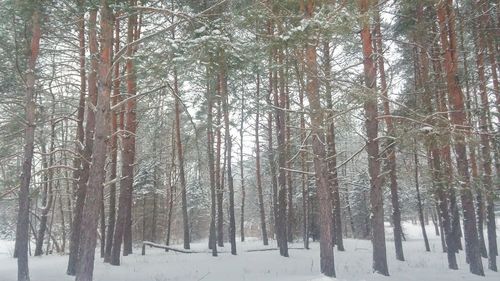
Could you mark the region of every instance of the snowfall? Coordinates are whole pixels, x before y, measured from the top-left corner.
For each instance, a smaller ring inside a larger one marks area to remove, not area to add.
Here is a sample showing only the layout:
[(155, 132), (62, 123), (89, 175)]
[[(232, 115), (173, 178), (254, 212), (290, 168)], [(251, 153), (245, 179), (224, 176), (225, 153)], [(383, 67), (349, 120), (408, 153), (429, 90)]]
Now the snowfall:
[[(319, 244), (315, 242), (311, 243), (310, 250), (304, 250), (301, 243), (292, 244), (289, 258), (280, 257), (278, 252), (272, 249), (276, 247), (273, 240), (269, 246), (262, 246), (262, 242), (255, 238), (237, 244), (238, 256), (230, 255), (229, 243), (220, 249), (219, 257), (212, 257), (205, 240), (192, 244), (192, 249), (198, 253), (187, 254), (146, 247), (146, 256), (142, 256), (139, 247), (133, 254), (122, 258), (122, 266), (112, 266), (104, 263), (96, 256), (94, 281), (171, 281), (175, 280), (188, 281), (233, 281), (242, 280), (315, 281), (338, 280), (393, 280), (404, 281), (465, 280), (500, 281), (500, 274), (487, 269), (487, 260), (483, 259), (486, 277), (475, 276), (469, 273), (463, 251), (458, 256), (459, 270), (448, 270), (446, 255), (442, 251), (440, 239), (435, 233), (432, 225), (427, 225), (431, 252), (426, 252), (421, 234), (420, 227), (405, 221), (403, 227), (407, 241), (403, 243), (406, 261), (402, 262), (395, 259), (391, 227), (386, 228), (387, 249), (390, 277), (382, 276), (371, 271), (371, 241), (365, 240), (344, 239), (346, 252), (335, 251), (335, 263), (337, 279), (323, 277), (319, 272)], [(52, 255), (39, 257), (29, 257), (31, 281), (59, 281), (74, 280), (74, 277), (65, 275), (67, 256), (61, 255)], [(0, 281), (16, 281), (17, 262), (12, 257), (14, 242), (0, 240)], [(253, 251), (268, 248), (270, 251)]]

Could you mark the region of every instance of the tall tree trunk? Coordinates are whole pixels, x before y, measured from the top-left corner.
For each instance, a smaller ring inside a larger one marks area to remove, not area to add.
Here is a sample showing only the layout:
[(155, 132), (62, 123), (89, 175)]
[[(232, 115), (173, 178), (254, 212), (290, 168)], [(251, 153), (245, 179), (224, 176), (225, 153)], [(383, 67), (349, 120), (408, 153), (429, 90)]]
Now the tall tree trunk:
[[(166, 246), (170, 245), (171, 229), (173, 209), (175, 194), (175, 188), (174, 181), (176, 168), (175, 165), (176, 161), (175, 152), (175, 132), (174, 134), (175, 128), (175, 119), (172, 124), (171, 141), (170, 145), (171, 149), (170, 160), (170, 164), (167, 170), (167, 200), (167, 213)], [(168, 249), (165, 250), (168, 251)]]
[[(90, 10), (88, 28), (89, 50), (91, 60), (91, 66), (88, 78), (88, 103), (86, 113), (85, 142), (82, 155), (82, 166), (78, 181), (78, 187), (73, 215), (73, 224), (71, 229), (70, 246), (70, 251), (68, 260), (67, 275), (75, 275), (78, 263), (81, 234), (81, 227), (83, 215), (84, 201), (85, 203), (87, 192), (87, 184), (89, 177), (90, 162), (92, 155), (95, 125), (95, 113), (93, 109), (96, 107), (98, 94), (97, 83), (98, 53), (97, 24), (97, 9)], [(80, 47), (84, 49), (84, 44), (80, 41)], [(83, 14), (83, 5), (82, 12)]]
[(174, 69), (174, 88), (176, 97), (175, 104), (175, 120), (177, 155), (179, 168), (179, 172), (181, 192), (181, 203), (183, 223), (183, 239), (184, 249), (190, 249), (190, 243), (189, 220), (188, 216), (187, 195), (187, 187), (184, 168), (184, 159), (182, 142), (181, 135), (181, 129), (180, 114), (181, 116), (180, 102), (178, 98), (179, 94), (178, 90), (177, 73)]
[[(452, 111), (450, 115), (451, 122), (455, 130), (468, 130), (468, 125), (466, 121), (463, 96), (458, 79), (457, 46), (455, 30), (455, 18), (452, 0), (447, 0), (439, 3), (437, 7), (437, 15), (439, 23), (441, 44), (444, 51), (444, 61), (448, 91), (448, 97)], [(454, 137), (455, 142), (454, 145), (456, 156), (458, 174), (460, 186), (462, 206), (464, 210), (464, 229), (466, 249), (471, 273), (479, 275), (484, 275), (478, 239), (476, 220), (471, 188), (470, 187), (470, 178), (467, 159), (465, 138), (463, 132), (455, 132)]]
[[(275, 51), (274, 48), (271, 48), (269, 54), (268, 77), (269, 83), (267, 103), (269, 108), (268, 113), (268, 155), (269, 167), (270, 169), (272, 205), (271, 203), (272, 210), (271, 223), (273, 236), (277, 236), (277, 229), (276, 225), (278, 221), (278, 186), (276, 166), (276, 158), (274, 149), (273, 144), (273, 115), (272, 104), (273, 94), (276, 90), (276, 80), (275, 82), (276, 72), (272, 68)], [(267, 31), (269, 36), (274, 36), (274, 31), (272, 21), (268, 21), (267, 26)], [(277, 238), (278, 247), (281, 241)]]
[[(492, 163), (490, 141), (490, 137), (488, 117), (489, 113), (489, 101), (487, 89), (487, 83), (485, 75), (484, 56), (484, 50), (486, 50), (486, 35), (484, 33), (486, 29), (486, 20), (482, 20), (478, 26), (479, 33), (477, 37), (477, 54), (476, 59), (479, 81), (479, 95), (481, 107), (479, 111), (480, 115), (479, 121), (480, 137), (480, 150), (482, 158), (482, 170), (483, 174), (482, 181), (486, 196), (487, 208), (488, 248), (489, 252), (488, 259), (488, 267), (490, 270), (497, 271), (496, 258), (496, 231), (494, 207), (495, 190), (493, 186), (492, 175)], [(484, 0), (479, 0), (477, 4), (478, 7), (485, 6), (486, 4)], [(478, 227), (482, 230), (482, 219)], [(489, 12), (483, 8), (482, 10), (487, 13)], [(484, 244), (484, 237), (482, 242)]]
[(332, 193), (333, 215), (333, 231), (334, 243), (336, 244), (339, 251), (344, 251), (342, 232), (342, 222), (338, 176), (337, 165), (337, 155), (335, 139), (335, 127), (333, 103), (333, 99), (330, 78), (331, 80), (331, 70), (330, 45), (326, 40), (323, 45), (324, 72), (326, 77), (325, 85), (328, 113), (326, 122), (327, 130), (327, 135), (326, 139), (327, 143), (327, 154), (328, 162), (327, 160), (330, 188)]
[[(476, 193), (476, 210), (477, 218), (478, 236), (481, 256), (487, 259), (487, 252), (484, 237), (484, 210), (485, 208), (483, 196), (483, 191), (481, 187), (477, 162), (478, 160), (476, 156), (476, 135), (471, 133), (468, 137), (469, 141), (469, 151), (471, 175), (471, 184), (472, 188)], [(465, 49), (464, 28), (464, 19), (460, 14), (460, 10), (457, 4), (457, 12), (459, 29), (460, 43), (460, 47), (462, 50), (463, 58), (463, 65), (465, 81), (465, 95), (466, 116), (468, 122), (472, 128), (476, 127), (474, 115), (472, 112), (472, 99), (470, 91), (469, 75), (467, 53)], [(477, 109), (477, 100), (474, 96), (474, 108)], [(473, 30), (473, 37), (477, 38), (475, 32)]]
[[(275, 116), (278, 151), (278, 192), (277, 213), (277, 222), (276, 220), (278, 245), (280, 250), (280, 254), (285, 257), (288, 257), (287, 213), (287, 202), (286, 171), (286, 138), (285, 105), (286, 100), (285, 89), (284, 73), (281, 66), (275, 78), (274, 87), (277, 87), (279, 82), (279, 91), (274, 90), (273, 94), (274, 98)], [(278, 62), (277, 63), (282, 66), (283, 60), (283, 50), (276, 50)]]
[[(137, 47), (132, 47), (127, 49), (127, 53), (130, 49), (131, 54), (127, 58), (126, 64), (127, 74), (127, 94), (130, 99), (127, 103), (125, 130), (130, 134), (125, 137), (125, 141), (123, 142), (124, 150), (128, 155), (129, 161), (124, 174), (122, 171), (122, 177), (128, 178), (130, 181), (126, 183), (127, 189), (127, 203), (125, 225), (123, 237), (123, 255), (126, 256), (132, 253), (133, 249), (132, 244), (132, 216), (133, 194), (134, 171), (136, 148), (136, 133), (137, 129), (136, 112), (137, 103), (135, 98), (133, 98), (136, 94), (136, 77), (134, 61), (132, 57), (135, 53)], [(127, 40), (128, 44), (139, 39), (142, 19), (142, 13), (139, 19), (136, 14), (132, 19), (132, 31), (127, 36)], [(132, 6), (137, 5), (137, 0), (130, 0), (130, 5)]]
[[(85, 98), (87, 89), (86, 64), (85, 24), (85, 13), (84, 6), (85, 0), (78, 0), (78, 16), (77, 23), (79, 47), (79, 67), (80, 83), (79, 100), (77, 112), (77, 117), (76, 140), (75, 151), (78, 151), (79, 156), (73, 158), (73, 165), (74, 169), (72, 179), (73, 177), (72, 195), (77, 194), (79, 186), (79, 178), (81, 177), (82, 165), (82, 158), (80, 155), (84, 155), (84, 147), (85, 137), (84, 124), (86, 100)], [(68, 206), (71, 214), (71, 203), (74, 196), (68, 196)], [(70, 216), (70, 225), (72, 228), (72, 216)]]
[(293, 243), (294, 234), (295, 226), (295, 222), (293, 200), (294, 196), (292, 174), (292, 150), (291, 152), (292, 146), (291, 140), (292, 128), (290, 114), (290, 94), (288, 80), (288, 73), (289, 67), (288, 54), (287, 52), (286, 58), (282, 65), (284, 64), (286, 69), (285, 68), (284, 78), (282, 78), (285, 83), (285, 98), (286, 118), (285, 125), (286, 133), (286, 144), (285, 148), (286, 156), (286, 168), (288, 169), (286, 172), (287, 196), (287, 236), (288, 242)]
[[(451, 162), (450, 137), (449, 133), (445, 131), (431, 141), (430, 150), (431, 148), (432, 166), (435, 174), (434, 179), (437, 189), (436, 193), (441, 223), (445, 237), (445, 247), (447, 254), (449, 269), (458, 269), (457, 261), (455, 255), (461, 247), (460, 235), (457, 235), (457, 227), (459, 224), (458, 210), (456, 206), (456, 197), (454, 192), (454, 188), (450, 186), (452, 178)], [(434, 96), (436, 107), (437, 116), (441, 117), (436, 120), (434, 126), (441, 127), (448, 127), (448, 110), (445, 95), (440, 87), (436, 87)], [(442, 76), (442, 68), (440, 58), (440, 47), (436, 41), (431, 48), (432, 56), (432, 66), (434, 73), (434, 79), (440, 84), (444, 84)], [(428, 77), (427, 56), (423, 48), (421, 51), (421, 58), (424, 64), (422, 84), (425, 85), (429, 81)], [(433, 113), (431, 102), (432, 94), (430, 90), (426, 88), (426, 96), (429, 95), (425, 103), (428, 107), (427, 114)], [(432, 32), (437, 33), (436, 26), (432, 25)]]
[(236, 247), (236, 228), (234, 208), (234, 188), (232, 172), (232, 141), (230, 132), (229, 111), (229, 95), (227, 87), (227, 72), (224, 51), (222, 51), (221, 57), (223, 61), (220, 71), (220, 82), (221, 96), (223, 104), (224, 117), (225, 137), (226, 160), (227, 162), (227, 176), (229, 196), (229, 240), (231, 244), (231, 254), (235, 255), (237, 254)]
[(213, 97), (212, 92), (210, 86), (210, 77), (208, 67), (207, 68), (207, 89), (206, 96), (208, 105), (207, 116), (207, 150), (209, 166), (210, 189), (211, 207), (210, 217), (209, 240), (209, 247), (212, 251), (212, 256), (218, 256), (217, 249), (216, 224), (216, 188), (214, 152), (214, 145), (213, 122)]
[(36, 105), (34, 99), (36, 78), (35, 73), (35, 69), (40, 49), (41, 25), (41, 16), (37, 6), (31, 16), (31, 38), (29, 38), (28, 47), (30, 51), (27, 60), (27, 70), (25, 74), (25, 118), (26, 122), (24, 134), (24, 143), (22, 172), (20, 178), (19, 201), (19, 209), (16, 228), (16, 248), (15, 255), (17, 256), (18, 274), (18, 281), (29, 281), (28, 253), (29, 235), (29, 189), (31, 177), (31, 172), (34, 149), (34, 145), (36, 110)]
[(361, 15), (361, 37), (363, 49), (364, 67), (364, 76), (366, 91), (364, 106), (366, 122), (365, 123), (367, 135), (367, 146), (369, 172), (371, 189), (370, 190), (370, 199), (372, 211), (371, 219), (372, 229), (373, 261), (373, 270), (378, 273), (388, 276), (389, 274), (387, 263), (384, 226), (383, 193), (379, 176), (380, 172), (378, 134), (376, 79), (376, 72), (370, 27), (369, 13), (370, 5), (370, 1), (366, 0), (358, 0), (359, 8)]
[(79, 246), (79, 254), (78, 269), (76, 272), (76, 281), (92, 281), (93, 275), (95, 253), (95, 249), (97, 241), (97, 229), (103, 190), (103, 186), (105, 179), (105, 172), (107, 140), (109, 133), (110, 94), (111, 90), (111, 78), (109, 74), (111, 70), (111, 58), (113, 38), (112, 15), (107, 0), (101, 0), (101, 50), (99, 70), (99, 78), (98, 97), (95, 118), (96, 122), (92, 157), (87, 188), (87, 194), (83, 210), (85, 215), (82, 219), (81, 232), (81, 242)]
[[(309, 179), (308, 174), (307, 155), (306, 146), (307, 142), (306, 140), (305, 117), (303, 112), (305, 112), (304, 107), (304, 97), (302, 88), (302, 84), (303, 78), (299, 77), (299, 103), (301, 111), (300, 121), (301, 139), (302, 142), (300, 155), (301, 159), (301, 168), (303, 172), (301, 181), (302, 189), (302, 193), (303, 231), (303, 241), (305, 249), (309, 249)], [(298, 69), (296, 74), (300, 75), (300, 71)], [(300, 59), (303, 60), (302, 56)]]
[[(491, 184), (491, 189), (487, 191), (487, 196), (486, 200), (488, 241), (489, 261), (489, 269), (497, 271), (496, 258), (490, 256), (498, 256), (498, 248), (496, 236), (496, 225), (494, 200), (495, 196), (494, 193), (495, 187)], [(488, 57), (490, 65), (494, 93), (496, 98), (495, 103), (496, 103), (497, 113), (500, 112), (500, 86), (498, 74), (500, 62), (497, 58), (499, 51), (493, 45), (493, 34), (486, 32), (483, 36), (486, 41), (488, 52)], [(493, 24), (489, 15), (490, 8), (487, 2), (483, 1), (482, 7), (483, 13), (481, 17), (483, 28), (482, 30), (487, 31), (493, 30)], [(495, 161), (495, 167), (497, 178), (500, 177), (500, 141), (497, 133), (497, 137), (491, 138)], [(497, 0), (497, 25), (500, 26), (500, 10), (499, 3)], [(500, 189), (499, 185), (497, 183), (497, 190)], [(496, 46), (500, 46), (498, 42)], [(488, 116), (491, 118), (491, 114)]]
[[(431, 173), (433, 189), (435, 190), (436, 203), (436, 207), (439, 225), (441, 229), (441, 241), (443, 252), (447, 252), (448, 265), (450, 269), (458, 269), (456, 258), (455, 244), (451, 234), (451, 228), (450, 217), (448, 209), (448, 195), (446, 191), (446, 186), (442, 178), (441, 158), (440, 153), (439, 146), (443, 137), (432, 133), (428, 138), (426, 145), (428, 153), (428, 164)], [(417, 86), (425, 92), (422, 99), (424, 111), (429, 116), (434, 113), (434, 109), (432, 101), (433, 91), (439, 91), (439, 89), (431, 89), (430, 85), (429, 68), (428, 47), (430, 43), (425, 32), (428, 23), (424, 14), (424, 1), (419, 1), (417, 8), (417, 24), (422, 27), (423, 31), (419, 33), (415, 40), (420, 46), (417, 52), (417, 59), (418, 70), (414, 71), (418, 74)], [(435, 56), (437, 47), (433, 45), (432, 49), (434, 78), (439, 84), (441, 80), (439, 61)], [(438, 126), (437, 121), (431, 119), (432, 125)], [(436, 101), (436, 104), (440, 102)]]
[(375, 13), (375, 42), (377, 57), (377, 64), (379, 72), (380, 84), (380, 90), (382, 95), (386, 127), (387, 127), (387, 135), (389, 138), (385, 154), (386, 154), (388, 163), (389, 171), (391, 197), (394, 240), (397, 260), (404, 261), (404, 257), (402, 241), (401, 211), (400, 211), (398, 190), (397, 175), (396, 148), (393, 120), (391, 114), (388, 93), (385, 70), (384, 50), (381, 29), (381, 21), (379, 7), (377, 7)]
[[(335, 277), (335, 271), (332, 232), (332, 194), (328, 182), (328, 171), (326, 159), (325, 136), (323, 127), (325, 123), (323, 110), (321, 104), (320, 98), (316, 48), (313, 38), (309, 38), (306, 46), (305, 55), (305, 62), (307, 78), (306, 92), (310, 108), (312, 146), (314, 158), (313, 160), (314, 166), (318, 200), (319, 200), (320, 240), (320, 265), (321, 271), (325, 276)], [(307, 0), (305, 3), (305, 19), (312, 19), (314, 11), (314, 0)]]
[(241, 201), (240, 234), (241, 241), (244, 242), (245, 240), (244, 224), (245, 220), (245, 214), (244, 216), (246, 193), (245, 188), (243, 158), (244, 160), (243, 153), (244, 130), (244, 115), (245, 99), (243, 94), (241, 97), (241, 108), (240, 131), (240, 168), (241, 190)]
[(221, 149), (222, 145), (221, 134), (222, 110), (222, 104), (220, 84), (220, 76), (217, 76), (216, 89), (218, 97), (217, 114), (216, 142), (216, 155), (215, 172), (216, 178), (217, 204), (217, 243), (219, 247), (224, 247), (224, 229), (223, 204), (224, 186), (223, 182), (224, 176), (223, 172), (221, 170), (221, 156), (222, 158)]
[[(110, 153), (111, 158), (110, 165), (110, 175), (109, 179), (111, 183), (110, 186), (109, 201), (108, 230), (106, 234), (106, 244), (104, 262), (110, 262), (116, 218), (116, 192), (117, 170), (118, 142), (118, 119), (121, 112), (111, 112), (111, 128), (112, 136), (111, 134)], [(121, 96), (120, 89), (121, 84), (120, 73), (120, 64), (118, 60), (114, 64), (113, 83), (113, 90), (112, 105), (115, 106), (121, 101), (120, 94)], [(116, 54), (120, 48), (120, 25), (119, 14), (117, 14), (115, 20), (114, 53)]]
[[(126, 72), (127, 76), (126, 80), (127, 94), (126, 108), (123, 117), (124, 132), (122, 138), (122, 146), (121, 159), (122, 161), (118, 210), (113, 238), (110, 263), (112, 265), (120, 265), (120, 254), (123, 241), (123, 256), (128, 255), (132, 249), (127, 249), (127, 240), (132, 238), (127, 236), (127, 226), (131, 218), (129, 214), (132, 201), (135, 152), (136, 113), (136, 101), (135, 97), (136, 91), (136, 82), (135, 69), (133, 59), (134, 47), (129, 45), (136, 38), (135, 31), (137, 24), (137, 14), (131, 14), (128, 19), (127, 30), (127, 41), (128, 45), (126, 51)], [(130, 4), (134, 6), (135, 0), (131, 0)]]
[(256, 179), (257, 191), (259, 210), (261, 230), (263, 243), (264, 245), (268, 245), (268, 239), (267, 232), (265, 211), (263, 194), (262, 185), (261, 171), (260, 154), (260, 141), (259, 137), (260, 115), (260, 77), (257, 73), (256, 80), (256, 97), (255, 101), (256, 105), (255, 135), (256, 170)]

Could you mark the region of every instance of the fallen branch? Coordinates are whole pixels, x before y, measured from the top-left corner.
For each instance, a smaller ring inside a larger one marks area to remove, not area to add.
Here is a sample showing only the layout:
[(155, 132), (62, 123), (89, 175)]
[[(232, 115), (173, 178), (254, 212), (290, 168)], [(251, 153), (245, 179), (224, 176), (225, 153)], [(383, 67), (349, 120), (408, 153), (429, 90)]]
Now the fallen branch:
[[(277, 250), (280, 248), (266, 248), (262, 249), (252, 249), (245, 251), (248, 252), (254, 252), (271, 251)], [(289, 249), (296, 250), (302, 250), (306, 249), (302, 247), (300, 248), (296, 248), (292, 247), (287, 249), (291, 250)]]
[(158, 244), (148, 241), (143, 241), (142, 250), (142, 255), (146, 255), (145, 254), (146, 245), (151, 246), (149, 247), (159, 248), (171, 251), (188, 254), (193, 253), (199, 253), (194, 251), (189, 251), (178, 249), (173, 248), (165, 245)]

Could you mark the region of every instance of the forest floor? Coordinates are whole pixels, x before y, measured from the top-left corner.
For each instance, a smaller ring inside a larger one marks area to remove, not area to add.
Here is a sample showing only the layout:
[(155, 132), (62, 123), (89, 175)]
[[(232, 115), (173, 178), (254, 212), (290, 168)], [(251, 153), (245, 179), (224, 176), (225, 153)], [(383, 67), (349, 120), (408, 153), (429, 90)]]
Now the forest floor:
[[(167, 252), (161, 249), (147, 247), (146, 255), (142, 257), (140, 249), (135, 249), (135, 253), (122, 259), (122, 266), (117, 267), (102, 263), (100, 259), (96, 260), (94, 281), (168, 281), (172, 280), (187, 281), (224, 281), (253, 280), (320, 281), (333, 280), (319, 275), (319, 243), (313, 242), (310, 250), (290, 249), (290, 258), (281, 258), (276, 250), (247, 252), (247, 251), (276, 247), (273, 240), (266, 248), (258, 239), (252, 238), (245, 242), (238, 242), (238, 256), (232, 256), (229, 252), (229, 244), (220, 249), (221, 253), (216, 259), (206, 249), (206, 241), (191, 244), (192, 249), (201, 253), (190, 254)], [(431, 252), (426, 253), (419, 226), (407, 222), (403, 225), (407, 241), (403, 243), (406, 261), (402, 262), (395, 260), (394, 245), (391, 239), (392, 229), (388, 226), (386, 230), (387, 249), (390, 277), (373, 274), (371, 268), (371, 241), (350, 239), (345, 240), (345, 252), (335, 251), (335, 263), (338, 280), (399, 280), (404, 281), (467, 280), (500, 281), (500, 274), (485, 269), (486, 278), (469, 274), (463, 251), (458, 256), (459, 270), (453, 271), (447, 269), (447, 259), (441, 249), (440, 238), (434, 234), (433, 225), (426, 226), (430, 240)], [(30, 258), (30, 273), (32, 281), (69, 281), (75, 278), (65, 275), (67, 256), (54, 255)], [(12, 258), (13, 241), (0, 241), (0, 281), (15, 281), (17, 270), (16, 260)], [(290, 246), (296, 248), (303, 247), (301, 242)], [(487, 268), (487, 260), (483, 258), (483, 265)]]

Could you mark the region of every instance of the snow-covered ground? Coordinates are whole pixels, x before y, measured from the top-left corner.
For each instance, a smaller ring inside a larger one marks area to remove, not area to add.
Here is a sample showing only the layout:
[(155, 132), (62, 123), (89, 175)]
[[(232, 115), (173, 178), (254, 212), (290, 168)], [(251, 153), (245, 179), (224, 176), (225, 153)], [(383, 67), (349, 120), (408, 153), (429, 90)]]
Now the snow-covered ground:
[[(206, 249), (206, 242), (193, 243), (192, 248), (203, 253), (188, 254), (169, 252), (160, 249), (146, 248), (146, 256), (140, 256), (140, 249), (136, 249), (135, 254), (122, 258), (122, 266), (117, 267), (102, 263), (99, 258), (96, 262), (94, 281), (168, 281), (172, 280), (188, 281), (202, 280), (206, 281), (269, 280), (304, 281), (333, 280), (319, 275), (319, 244), (311, 243), (311, 250), (291, 249), (289, 258), (280, 257), (277, 251), (246, 252), (249, 250), (266, 248), (258, 240), (249, 238), (250, 242), (238, 243), (238, 256), (233, 256), (229, 253), (229, 244), (222, 248), (219, 257), (214, 258)], [(390, 277), (373, 274), (371, 268), (371, 241), (345, 239), (346, 252), (335, 251), (335, 261), (338, 280), (399, 280), (404, 281), (465, 280), (500, 281), (500, 274), (485, 269), (487, 277), (478, 277), (469, 273), (463, 252), (458, 255), (459, 270), (453, 271), (447, 269), (446, 255), (442, 253), (439, 237), (435, 236), (433, 226), (427, 226), (427, 231), (430, 238), (431, 252), (426, 254), (419, 226), (405, 223), (404, 228), (407, 240), (404, 244), (406, 262), (395, 261), (394, 246), (391, 240), (391, 229), (387, 228), (387, 248)], [(30, 257), (30, 273), (32, 281), (67, 281), (75, 279), (65, 275), (67, 256), (54, 256)], [(16, 261), (11, 256), (13, 243), (9, 241), (0, 241), (0, 281), (15, 281), (17, 272)], [(290, 246), (299, 248), (303, 245), (299, 243)], [(276, 247), (272, 241), (269, 248)], [(487, 262), (485, 258), (483, 263), (486, 269)]]

